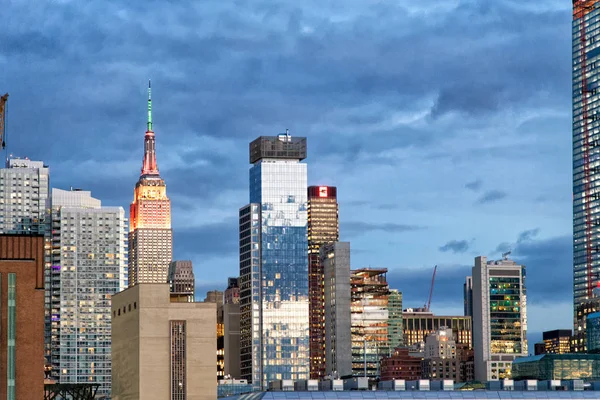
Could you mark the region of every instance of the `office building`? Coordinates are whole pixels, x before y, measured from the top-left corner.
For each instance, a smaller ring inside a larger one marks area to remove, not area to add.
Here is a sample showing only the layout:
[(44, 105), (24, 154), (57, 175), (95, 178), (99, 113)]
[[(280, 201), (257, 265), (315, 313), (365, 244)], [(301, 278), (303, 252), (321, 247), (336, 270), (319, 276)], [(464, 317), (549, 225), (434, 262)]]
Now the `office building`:
[(520, 357), (513, 361), (513, 367), (512, 376), (514, 380), (534, 379), (539, 381), (581, 379), (587, 381), (596, 381), (600, 379), (600, 354), (544, 354), (536, 356)]
[(0, 233), (6, 233), (19, 234), (23, 233), (40, 234), (45, 234), (46, 230), (45, 220), (46, 216), (47, 201), (49, 193), (49, 167), (40, 161), (32, 161), (28, 159), (11, 158), (6, 161), (6, 168), (0, 168)]
[(354, 376), (366, 376), (375, 379), (379, 374), (379, 363), (381, 358), (389, 355), (388, 328), (388, 321), (389, 317), (388, 308), (389, 288), (386, 279), (387, 269), (383, 268), (375, 269), (364, 268), (351, 271), (351, 330), (352, 352), (352, 372)]
[(534, 354), (537, 355), (541, 355), (546, 353), (546, 345), (544, 342), (534, 343)]
[(587, 331), (586, 337), (587, 343), (587, 352), (595, 354), (600, 353), (600, 312), (588, 314), (586, 319)]
[(570, 347), (572, 335), (572, 331), (569, 329), (562, 329), (560, 330), (547, 331), (543, 332), (543, 339), (545, 347), (545, 353), (550, 354), (559, 354), (570, 353)]
[(325, 375), (334, 378), (352, 376), (351, 312), (350, 261), (350, 242), (336, 242), (335, 243), (323, 244), (320, 249), (320, 259), (319, 264), (323, 266), (324, 278), (324, 294), (325, 298), (324, 313), (325, 322), (324, 326), (325, 350)]
[(148, 98), (148, 115), (147, 130), (145, 134), (143, 163), (140, 177), (135, 187), (133, 201), (130, 206), (129, 257), (129, 287), (139, 283), (167, 283), (169, 265), (172, 260), (172, 235), (170, 202), (166, 193), (166, 185), (159, 173), (156, 156), (155, 134), (152, 128), (151, 94), (149, 87)]
[(595, 66), (600, 60), (600, 32), (597, 28), (600, 11), (598, 0), (573, 0), (572, 49), (573, 61), (572, 65), (573, 111), (573, 239), (573, 291), (574, 310), (583, 302), (592, 298), (594, 289), (599, 281), (600, 232), (597, 228), (600, 222), (597, 216), (600, 211), (600, 180), (597, 179), (600, 174), (597, 150), (600, 134), (598, 130), (600, 119), (596, 117), (600, 112), (600, 102), (597, 101), (598, 91), (596, 82), (600, 76), (600, 70)]
[(408, 308), (403, 311), (403, 337), (404, 345), (408, 347), (414, 346), (418, 346), (425, 342), (426, 336), (437, 331), (442, 328), (447, 327), (452, 329), (454, 338), (457, 344), (464, 344), (471, 348), (473, 347), (472, 340), (472, 319), (468, 316), (437, 316), (432, 312), (417, 308)]
[(281, 379), (309, 379), (308, 247), (307, 238), (307, 165), (301, 162), (306, 156), (306, 138), (293, 138), (287, 133), (274, 137), (261, 137), (250, 143), (250, 204), (240, 209), (240, 329), (241, 377), (258, 388), (268, 389), (268, 382)]
[(388, 335), (389, 349), (391, 353), (395, 348), (404, 346), (403, 335), (402, 293), (395, 289), (390, 289), (390, 292), (388, 300)]
[(516, 357), (528, 355), (527, 334), (526, 294), (525, 281), (525, 267), (505, 258), (498, 261), (487, 261), (486, 257), (479, 256), (475, 258), (475, 264), (472, 269), (473, 285), (473, 343), (475, 354), (475, 380), (484, 381), (510, 379), (512, 362)]
[(600, 288), (597, 287), (593, 290), (591, 298), (580, 302), (575, 308), (575, 328), (571, 342), (571, 353), (585, 353), (587, 350), (587, 325), (586, 327), (587, 319), (587, 315), (597, 312), (600, 312)]
[(405, 347), (395, 349), (390, 356), (384, 356), (381, 360), (381, 369), (380, 371), (381, 381), (385, 381), (397, 379), (408, 381), (413, 381), (421, 379), (422, 375), (422, 357), (419, 357), (412, 355), (409, 349)]
[(234, 278), (230, 277), (228, 280), (228, 284), (227, 288), (224, 293), (224, 304), (239, 304), (239, 278)]
[(0, 234), (0, 387), (0, 400), (43, 399), (44, 387), (44, 242), (44, 236), (30, 233), (26, 235)]
[(224, 334), (225, 336), (224, 321), (223, 296), (223, 291), (208, 291), (204, 300), (205, 303), (212, 303), (216, 304), (216, 314), (217, 316), (216, 321), (217, 343), (216, 341), (217, 353), (216, 365), (217, 367), (217, 379), (219, 380), (223, 379), (225, 375), (224, 371), (225, 359), (225, 351)]
[(100, 200), (93, 198), (90, 191), (52, 189), (51, 199), (52, 211), (52, 226), (51, 239), (52, 247), (49, 294), (51, 322), (49, 360), (53, 367), (52, 373), (59, 383), (101, 383), (98, 394), (109, 395), (111, 388), (111, 327), (110, 306), (111, 296), (126, 288), (127, 249), (125, 212), (122, 207), (103, 207)]
[(170, 302), (170, 288), (168, 283), (162, 284), (138, 284), (115, 295), (112, 300), (112, 400), (134, 399), (153, 400), (214, 400), (217, 396), (217, 384), (214, 361), (208, 354), (216, 354), (216, 331), (205, 327), (216, 326), (216, 305), (211, 303), (189, 302)]
[(195, 280), (192, 263), (191, 261), (187, 260), (185, 261), (173, 261), (169, 264), (168, 277), (168, 281), (170, 285), (171, 294), (171, 298), (183, 302), (195, 302)]
[(324, 291), (324, 274), (323, 267), (320, 263), (319, 249), (323, 244), (337, 242), (339, 238), (339, 222), (337, 196), (337, 187), (325, 186), (310, 186), (308, 190), (308, 229), (309, 285), (310, 343), (310, 379), (321, 379), (325, 373), (325, 339), (324, 335), (325, 329), (324, 325), (325, 321), (324, 310), (325, 306)]
[(472, 317), (473, 315), (473, 297), (472, 280), (472, 276), (467, 276), (464, 285), (463, 283), (464, 306), (464, 315)]

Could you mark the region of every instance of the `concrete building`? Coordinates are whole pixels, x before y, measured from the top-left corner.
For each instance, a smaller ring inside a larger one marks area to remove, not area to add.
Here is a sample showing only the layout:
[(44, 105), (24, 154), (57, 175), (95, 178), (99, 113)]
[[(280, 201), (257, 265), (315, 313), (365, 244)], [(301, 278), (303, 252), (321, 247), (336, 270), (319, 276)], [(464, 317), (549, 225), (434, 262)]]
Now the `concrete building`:
[(409, 347), (423, 344), (427, 335), (434, 333), (440, 329), (446, 327), (451, 328), (453, 332), (453, 336), (457, 344), (464, 344), (471, 348), (473, 347), (472, 340), (472, 319), (468, 316), (442, 316), (434, 315), (434, 313), (420, 308), (408, 308), (403, 311), (403, 337), (404, 345)]
[(321, 246), (319, 263), (323, 266), (325, 306), (324, 312), (325, 324), (324, 336), (325, 340), (325, 375), (333, 377), (344, 377), (352, 375), (351, 313), (350, 263), (350, 242), (337, 242)]
[(486, 257), (479, 256), (475, 258), (475, 264), (472, 269), (473, 277), (473, 342), (475, 354), (475, 380), (480, 381), (486, 381), (510, 379), (512, 362), (516, 357), (528, 355), (527, 335), (527, 323), (525, 277), (525, 267), (507, 259), (496, 261), (487, 261)]
[(473, 298), (472, 277), (467, 275), (465, 282), (463, 285), (464, 307), (464, 315), (472, 317), (473, 315)]
[(177, 301), (188, 302), (195, 302), (195, 280), (192, 262), (188, 260), (184, 261), (173, 261), (169, 264), (168, 281), (170, 285), (171, 295), (171, 299), (177, 299)]
[(152, 106), (151, 95), (149, 86), (148, 99), (148, 115), (147, 130), (145, 134), (143, 163), (140, 177), (134, 189), (134, 198), (130, 206), (130, 227), (128, 243), (129, 247), (129, 287), (139, 283), (167, 283), (169, 265), (172, 260), (172, 238), (170, 201), (166, 193), (166, 183), (161, 177), (157, 165), (155, 135), (152, 129)]
[(339, 213), (337, 199), (337, 188), (329, 186), (309, 186), (308, 191), (308, 237), (309, 281), (310, 349), (310, 379), (321, 379), (325, 374), (325, 317), (324, 312), (325, 308), (324, 275), (323, 267), (320, 263), (320, 248), (323, 244), (337, 242), (339, 238)]
[(570, 353), (571, 342), (572, 336), (572, 329), (561, 329), (559, 330), (547, 331), (543, 332), (543, 339), (545, 346), (545, 354), (561, 354)]
[(387, 269), (383, 268), (375, 269), (363, 268), (351, 271), (351, 330), (352, 352), (352, 374), (357, 377), (368, 377), (373, 379), (378, 376), (380, 359), (385, 356), (389, 355), (388, 330), (389, 314), (388, 310), (389, 288), (386, 278)]
[(208, 291), (204, 300), (205, 303), (212, 303), (216, 304), (216, 324), (217, 340), (216, 345), (217, 349), (216, 370), (217, 371), (216, 375), (218, 380), (223, 379), (225, 375), (224, 371), (225, 357), (225, 352), (224, 337), (225, 333), (224, 326), (224, 314), (223, 303), (224, 297), (222, 291), (213, 290), (215, 291)]
[(240, 329), (241, 377), (258, 388), (266, 389), (270, 381), (308, 379), (310, 366), (307, 217), (307, 164), (300, 162), (306, 158), (306, 138), (294, 138), (287, 132), (276, 136), (262, 136), (250, 143), (250, 177), (249, 204), (239, 210), (240, 234)]
[(44, 392), (44, 237), (40, 235), (9, 235), (1, 234), (0, 239), (0, 400), (42, 399)]
[(216, 330), (206, 328), (216, 325), (216, 305), (211, 303), (198, 303), (170, 302), (170, 288), (168, 284), (138, 284), (114, 296), (112, 302), (112, 400), (156, 400), (175, 399), (198, 400), (214, 400), (217, 396), (217, 384), (214, 359), (206, 356), (216, 352)]
[(99, 395), (109, 395), (111, 391), (111, 296), (126, 288), (127, 253), (126, 218), (122, 207), (103, 207), (101, 201), (92, 197), (90, 191), (52, 189), (51, 202), (52, 217), (50, 269), (50, 285), (48, 289), (50, 310), (49, 360), (53, 367), (52, 375), (60, 384), (75, 383), (100, 383)]
[(48, 196), (49, 196), (49, 167), (40, 161), (32, 161), (28, 159), (10, 158), (6, 163), (6, 168), (0, 168), (0, 233), (24, 234), (45, 234), (46, 230), (45, 222)]
[(241, 375), (240, 362), (240, 310), (239, 293), (238, 278), (228, 278), (228, 286), (224, 293), (223, 315), (224, 329), (224, 370), (225, 376), (235, 380), (239, 380)]

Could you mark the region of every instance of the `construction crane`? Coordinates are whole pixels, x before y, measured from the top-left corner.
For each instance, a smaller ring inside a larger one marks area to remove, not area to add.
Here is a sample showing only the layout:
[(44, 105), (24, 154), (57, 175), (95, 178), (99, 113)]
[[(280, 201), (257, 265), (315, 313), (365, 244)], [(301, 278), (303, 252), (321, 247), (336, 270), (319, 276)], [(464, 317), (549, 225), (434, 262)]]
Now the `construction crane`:
[(426, 312), (429, 312), (431, 303), (434, 286), (435, 278), (437, 270), (437, 265), (435, 265), (432, 277), (431, 283), (428, 300), (426, 304), (424, 306)]
[(7, 93), (1, 97), (0, 98), (0, 149), (4, 149), (6, 144), (5, 141), (6, 136), (5, 135), (5, 123), (6, 105), (8, 97), (8, 93)]

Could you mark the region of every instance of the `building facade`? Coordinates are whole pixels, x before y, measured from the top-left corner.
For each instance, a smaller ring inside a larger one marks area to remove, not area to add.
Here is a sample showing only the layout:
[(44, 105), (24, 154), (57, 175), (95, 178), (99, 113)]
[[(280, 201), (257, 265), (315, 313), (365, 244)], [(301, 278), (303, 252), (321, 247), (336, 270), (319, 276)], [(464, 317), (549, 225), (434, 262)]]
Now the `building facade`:
[(176, 297), (178, 301), (193, 302), (195, 301), (195, 280), (192, 262), (188, 260), (184, 261), (173, 261), (169, 264), (168, 277), (168, 281), (170, 285), (171, 293), (171, 298)]
[(515, 380), (535, 379), (540, 381), (580, 379), (588, 381), (596, 381), (600, 379), (600, 354), (544, 354), (542, 355), (517, 358), (514, 362), (512, 375)]
[(544, 342), (534, 343), (534, 355), (541, 355), (546, 353), (546, 345)]
[(572, 88), (573, 92), (573, 252), (573, 294), (574, 310), (583, 302), (592, 298), (592, 292), (599, 282), (600, 262), (600, 232), (597, 228), (599, 223), (598, 214), (600, 210), (600, 180), (597, 179), (600, 174), (600, 154), (599, 150), (600, 130), (600, 119), (598, 115), (600, 107), (598, 86), (597, 82), (600, 77), (600, 70), (596, 67), (600, 59), (600, 31), (597, 27), (600, 23), (600, 11), (598, 0), (573, 0), (572, 50), (573, 58)]
[(208, 291), (204, 300), (205, 303), (212, 303), (216, 304), (216, 316), (217, 314), (216, 324), (217, 340), (216, 338), (217, 355), (216, 362), (217, 380), (223, 379), (225, 375), (224, 371), (225, 369), (225, 343), (224, 312), (223, 305), (224, 295), (222, 291)]
[(402, 293), (395, 289), (390, 289), (390, 292), (388, 300), (388, 339), (390, 352), (394, 350), (395, 348), (404, 346), (403, 333), (403, 324)]
[(575, 328), (571, 342), (571, 353), (585, 353), (587, 350), (587, 325), (586, 327), (587, 319), (587, 315), (597, 312), (600, 312), (600, 288), (595, 288), (593, 291), (592, 297), (577, 304), (575, 308)]
[(390, 355), (389, 349), (388, 322), (389, 318), (388, 303), (390, 291), (386, 279), (387, 269), (383, 268), (375, 269), (364, 268), (351, 271), (351, 330), (352, 352), (352, 376), (375, 378), (379, 375), (380, 358)]
[(336, 242), (322, 245), (320, 249), (320, 259), (319, 264), (323, 266), (324, 278), (324, 293), (325, 297), (324, 314), (325, 322), (324, 327), (325, 349), (325, 375), (334, 378), (352, 376), (351, 314), (350, 259), (350, 242)]
[(240, 364), (240, 307), (239, 303), (226, 303), (223, 305), (224, 337), (224, 371), (225, 377), (229, 377), (235, 379), (239, 379), (241, 375)]
[(543, 332), (543, 338), (545, 349), (545, 353), (550, 354), (559, 354), (570, 353), (571, 342), (572, 336), (572, 330), (568, 329), (562, 329), (560, 330), (556, 330)]
[(525, 277), (525, 267), (507, 259), (496, 261), (487, 261), (486, 257), (475, 257), (475, 264), (472, 270), (473, 274), (473, 342), (475, 354), (475, 380), (480, 381), (511, 379), (511, 366), (514, 358), (528, 356), (527, 333), (527, 323)]
[(452, 329), (447, 328), (443, 328), (431, 334), (426, 337), (424, 351), (424, 358), (422, 366), (422, 375), (423, 379), (441, 380), (442, 379), (450, 379), (456, 382), (461, 382), (461, 361), (458, 357), (457, 346), (453, 336)]
[(40, 235), (22, 235), (0, 234), (0, 400), (41, 399), (44, 394), (44, 244), (44, 237)]
[(152, 129), (152, 101), (149, 87), (148, 100), (148, 120), (144, 143), (144, 155), (141, 174), (134, 190), (134, 199), (130, 206), (129, 257), (129, 287), (141, 283), (167, 283), (169, 265), (172, 260), (172, 235), (170, 201), (167, 196), (165, 181), (160, 177), (156, 159), (155, 133)]
[(325, 317), (324, 313), (325, 305), (324, 282), (324, 274), (323, 267), (320, 263), (319, 249), (323, 244), (337, 242), (339, 238), (339, 214), (337, 199), (337, 188), (329, 186), (310, 186), (308, 190), (308, 229), (309, 285), (310, 343), (310, 379), (318, 379), (323, 377), (325, 373)]
[(472, 276), (467, 276), (465, 282), (463, 285), (464, 308), (464, 315), (472, 317), (473, 315), (473, 297), (472, 280)]
[(242, 379), (246, 379), (258, 388), (267, 388), (270, 381), (281, 379), (307, 379), (309, 375), (309, 320), (308, 275), (307, 210), (307, 165), (301, 162), (306, 156), (306, 138), (292, 138), (287, 132), (278, 136), (260, 137), (250, 144), (250, 205), (240, 209), (240, 323), (241, 336), (240, 345)]
[(239, 297), (240, 293), (239, 284), (239, 278), (234, 278), (230, 277), (228, 280), (228, 284), (227, 288), (224, 293), (224, 304), (239, 304)]
[(587, 329), (587, 352), (596, 354), (600, 352), (600, 312), (596, 312), (588, 315), (586, 319)]
[(436, 316), (434, 313), (420, 309), (407, 308), (403, 312), (403, 335), (404, 345), (409, 347), (419, 345), (425, 342), (426, 336), (437, 331), (442, 328), (449, 327), (453, 332), (453, 336), (457, 344), (464, 344), (471, 348), (473, 347), (472, 336), (472, 319), (468, 316)]
[(407, 381), (413, 381), (421, 379), (422, 375), (422, 358), (411, 355), (409, 349), (404, 347), (395, 349), (390, 356), (383, 357), (381, 361), (381, 369), (380, 371), (381, 381), (385, 381), (397, 379), (401, 379)]
[(112, 302), (112, 347), (112, 400), (134, 399), (155, 400), (214, 400), (217, 396), (217, 381), (215, 377), (214, 360), (205, 355), (216, 353), (216, 331), (205, 327), (216, 325), (216, 305), (209, 303), (191, 302), (193, 303), (170, 302), (170, 286), (165, 284), (139, 284), (115, 295)]
[(93, 198), (90, 191), (52, 189), (51, 202), (52, 208), (52, 226), (51, 239), (52, 247), (49, 295), (51, 322), (49, 360), (53, 367), (52, 373), (59, 383), (98, 383), (102, 386), (97, 393), (107, 395), (111, 392), (111, 296), (126, 288), (127, 249), (125, 212), (122, 207), (103, 207), (98, 199)]
[(45, 222), (49, 192), (49, 168), (43, 162), (17, 158), (9, 158), (6, 163), (6, 168), (0, 168), (0, 233), (24, 234), (46, 234), (46, 228)]

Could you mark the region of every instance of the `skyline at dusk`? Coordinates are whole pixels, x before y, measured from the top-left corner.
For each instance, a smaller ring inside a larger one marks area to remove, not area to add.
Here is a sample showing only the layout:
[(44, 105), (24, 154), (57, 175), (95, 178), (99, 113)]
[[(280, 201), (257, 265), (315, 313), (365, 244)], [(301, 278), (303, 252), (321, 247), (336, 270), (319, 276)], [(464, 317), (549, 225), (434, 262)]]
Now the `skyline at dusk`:
[(427, 299), (434, 265), (438, 265), (431, 309), (437, 314), (463, 315), (462, 286), (478, 254), (500, 260), (502, 253), (512, 249), (511, 258), (527, 267), (527, 305), (531, 353), (543, 330), (572, 328), (572, 260), (571, 3), (552, 0), (538, 5), (505, 0), (490, 2), (463, 0), (377, 2), (335, 0), (327, 4), (306, 0), (301, 5), (267, 1), (147, 3), (112, 2), (9, 2), (4, 40), (0, 42), (0, 90), (10, 93), (6, 120), (7, 154), (43, 161), (50, 166), (50, 186), (61, 189), (75, 187), (90, 191), (103, 205), (127, 208), (143, 162), (147, 80), (151, 78), (157, 161), (171, 202), (174, 259), (193, 261), (198, 299), (208, 290), (225, 289), (228, 277), (239, 276), (238, 210), (248, 203), (248, 144), (259, 136), (272, 136), (290, 130), (291, 137), (307, 137), (308, 184), (337, 186), (341, 241), (351, 241), (352, 268), (387, 267), (390, 286), (403, 292), (403, 307), (422, 307)]

